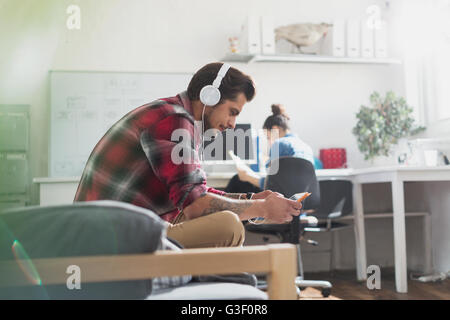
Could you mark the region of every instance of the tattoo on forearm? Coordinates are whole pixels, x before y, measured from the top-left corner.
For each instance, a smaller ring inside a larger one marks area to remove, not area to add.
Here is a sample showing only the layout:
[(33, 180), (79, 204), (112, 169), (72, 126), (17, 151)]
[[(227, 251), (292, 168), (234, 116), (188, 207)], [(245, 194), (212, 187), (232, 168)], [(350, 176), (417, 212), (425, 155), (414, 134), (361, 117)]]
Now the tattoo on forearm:
[(203, 215), (207, 215), (216, 212), (227, 210), (231, 211), (238, 215), (238, 216), (248, 208), (252, 205), (252, 201), (248, 201), (244, 200), (240, 201), (234, 200), (229, 200), (218, 198), (213, 198), (210, 200), (209, 207), (205, 209), (204, 210), (202, 214)]

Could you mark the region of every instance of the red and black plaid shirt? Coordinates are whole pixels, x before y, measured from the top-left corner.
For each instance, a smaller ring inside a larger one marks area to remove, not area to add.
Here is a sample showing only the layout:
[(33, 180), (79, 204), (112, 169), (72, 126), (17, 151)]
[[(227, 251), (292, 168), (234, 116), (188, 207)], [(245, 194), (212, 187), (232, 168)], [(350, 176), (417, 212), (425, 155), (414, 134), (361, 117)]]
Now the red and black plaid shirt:
[[(194, 121), (192, 108), (185, 91), (177, 96), (158, 100), (142, 106), (130, 112), (112, 126), (94, 148), (86, 164), (74, 201), (115, 200), (129, 203), (150, 209), (167, 221), (172, 221), (178, 213), (207, 191), (223, 195), (225, 193), (206, 186), (206, 176), (198, 160), (198, 146), (195, 142), (194, 135)], [(195, 161), (187, 162), (172, 161), (172, 152), (179, 141), (172, 141), (172, 133), (177, 129), (182, 129), (190, 135), (190, 151)]]

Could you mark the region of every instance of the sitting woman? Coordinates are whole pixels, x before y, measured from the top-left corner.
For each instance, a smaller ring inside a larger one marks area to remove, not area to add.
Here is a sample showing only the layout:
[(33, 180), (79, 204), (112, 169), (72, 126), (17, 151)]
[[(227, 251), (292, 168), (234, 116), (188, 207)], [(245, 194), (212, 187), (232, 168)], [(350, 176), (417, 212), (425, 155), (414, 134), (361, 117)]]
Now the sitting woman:
[[(269, 154), (269, 162), (280, 157), (288, 156), (301, 158), (309, 160), (316, 168), (315, 161), (311, 147), (305, 143), (295, 134), (291, 133), (288, 123), (289, 118), (286, 114), (283, 106), (279, 104), (274, 104), (271, 106), (273, 114), (266, 119), (263, 125), (268, 140), (271, 146)], [(245, 168), (238, 168), (238, 174), (231, 179), (224, 192), (231, 193), (260, 192), (264, 189), (265, 177), (262, 177), (257, 173), (247, 167)], [(278, 135), (273, 136), (273, 133), (278, 133)]]

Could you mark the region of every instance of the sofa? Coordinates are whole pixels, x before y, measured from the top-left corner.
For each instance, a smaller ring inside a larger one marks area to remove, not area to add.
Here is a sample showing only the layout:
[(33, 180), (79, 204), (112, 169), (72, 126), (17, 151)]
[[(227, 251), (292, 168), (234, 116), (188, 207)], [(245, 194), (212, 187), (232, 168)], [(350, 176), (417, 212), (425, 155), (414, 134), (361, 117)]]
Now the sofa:
[[(0, 299), (164, 299), (168, 300), (287, 299), (296, 299), (296, 292), (293, 281), (296, 275), (296, 253), (294, 245), (286, 244), (225, 248), (183, 249), (173, 245), (166, 235), (167, 224), (151, 211), (129, 204), (113, 201), (92, 201), (66, 205), (42, 207), (38, 206), (15, 209), (0, 213)], [(252, 273), (267, 273), (268, 291), (263, 292), (247, 281)]]

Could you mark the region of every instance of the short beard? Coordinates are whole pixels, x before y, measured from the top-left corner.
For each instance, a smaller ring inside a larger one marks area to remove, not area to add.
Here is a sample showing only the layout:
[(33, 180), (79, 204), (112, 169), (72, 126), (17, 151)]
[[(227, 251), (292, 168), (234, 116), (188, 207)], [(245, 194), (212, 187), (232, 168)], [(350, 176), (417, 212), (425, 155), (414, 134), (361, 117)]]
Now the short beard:
[(213, 136), (215, 138), (221, 133), (220, 130), (213, 127), (210, 122), (209, 119), (208, 115), (205, 112), (204, 119), (204, 132), (208, 131), (208, 135), (211, 136)]
[(211, 130), (209, 129), (214, 129), (210, 123), (208, 114), (205, 113), (204, 118), (204, 131)]

